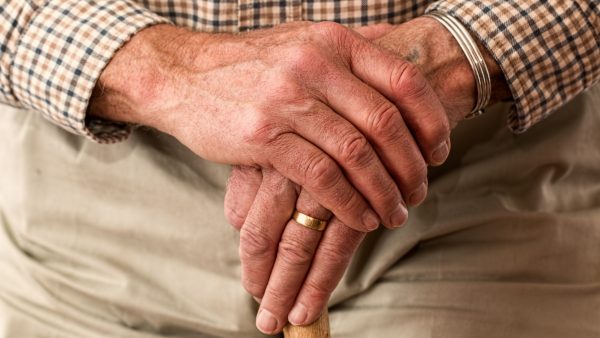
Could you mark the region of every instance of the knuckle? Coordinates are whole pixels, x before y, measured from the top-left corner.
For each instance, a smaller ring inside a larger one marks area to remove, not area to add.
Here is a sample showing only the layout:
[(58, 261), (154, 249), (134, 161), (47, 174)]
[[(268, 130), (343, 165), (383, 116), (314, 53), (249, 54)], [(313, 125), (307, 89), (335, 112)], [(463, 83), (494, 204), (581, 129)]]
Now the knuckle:
[(317, 23), (312, 26), (314, 30), (315, 30), (319, 33), (327, 35), (336, 35), (347, 34), (348, 30), (346, 27), (338, 23), (330, 21), (324, 21), (326, 22), (321, 22)]
[(325, 65), (326, 61), (322, 55), (322, 50), (313, 42), (307, 41), (289, 48), (291, 49), (288, 52), (289, 64), (294, 74), (295, 73), (313, 73), (318, 72), (319, 68)]
[(366, 206), (361, 205), (360, 201), (356, 193), (339, 193), (334, 195), (334, 200), (340, 211), (346, 214), (350, 214), (352, 215), (357, 214), (362, 214)]
[(412, 190), (418, 188), (425, 180), (427, 176), (427, 166), (425, 162), (421, 159), (407, 163), (407, 173), (405, 179), (407, 188), (408, 191), (412, 192)]
[(244, 182), (250, 179), (261, 176), (261, 169), (259, 168), (247, 165), (233, 165), (231, 169), (230, 181), (235, 182)]
[[(274, 106), (291, 98), (296, 99), (304, 96), (304, 91), (296, 76), (292, 73), (285, 71), (279, 71), (277, 72), (273, 72), (268, 75), (268, 82), (265, 86), (264, 90), (269, 94), (267, 100), (262, 103), (262, 110), (267, 111), (272, 110)], [(297, 59), (301, 58), (296, 56), (291, 63), (302, 63)], [(295, 55), (295, 53), (291, 53), (291, 55)]]
[(331, 43), (340, 50), (348, 50), (349, 47), (351, 51), (354, 46), (356, 41), (353, 37), (354, 35), (350, 29), (338, 23), (332, 22), (321, 22), (313, 25), (313, 29), (317, 32), (317, 34), (325, 38), (327, 42)]
[(258, 282), (247, 276), (246, 276), (242, 278), (242, 284), (245, 290), (252, 296), (262, 298), (262, 295), (263, 297), (266, 286)]
[(431, 152), (434, 148), (446, 141), (450, 136), (451, 130), (449, 121), (444, 109), (437, 110), (433, 109), (423, 115), (422, 119), (414, 129), (415, 139), (421, 147), (421, 150), (427, 153)]
[(281, 308), (290, 308), (294, 299), (295, 294), (295, 290), (290, 289), (288, 285), (280, 283), (275, 283), (273, 284), (269, 284), (264, 293), (264, 299), (268, 298), (270, 306), (269, 310), (276, 316), (278, 316), (278, 312), (284, 312)]
[(328, 284), (330, 283), (318, 282), (311, 280), (307, 280), (304, 287), (309, 299), (313, 300), (317, 299), (319, 300), (323, 300), (327, 299), (333, 290)]
[(311, 246), (307, 243), (306, 243), (299, 238), (290, 237), (283, 240), (279, 243), (278, 252), (278, 257), (284, 262), (287, 267), (292, 269), (302, 267), (306, 267), (311, 263), (313, 254), (313, 250)]
[(361, 134), (355, 134), (348, 137), (344, 138), (340, 145), (340, 153), (342, 161), (351, 168), (363, 168), (372, 160), (373, 156), (370, 145), (366, 139)]
[(272, 169), (264, 169), (264, 177), (261, 186), (261, 191), (265, 194), (269, 196), (274, 200), (282, 200), (289, 192), (292, 187), (287, 184), (288, 180), (287, 178), (283, 176), (278, 172)]
[(240, 234), (240, 255), (242, 259), (264, 257), (273, 251), (275, 244), (273, 240), (268, 236), (266, 232), (262, 231), (257, 227), (247, 225), (247, 226), (242, 227)]
[(399, 130), (402, 126), (399, 110), (394, 105), (389, 102), (384, 101), (375, 105), (374, 109), (368, 114), (368, 127), (374, 137), (382, 137), (386, 135), (390, 135), (392, 131)]
[(327, 244), (323, 243), (319, 249), (319, 254), (322, 259), (322, 261), (326, 261), (329, 266), (335, 267), (339, 267), (343, 266), (348, 263), (353, 253), (351, 249), (349, 249), (353, 246), (347, 245), (348, 243)]
[(435, 123), (427, 124), (424, 126), (425, 130), (424, 129), (425, 136), (429, 141), (428, 143), (432, 145), (432, 146), (436, 146), (440, 144), (446, 140), (450, 135), (450, 128), (448, 118), (443, 117), (435, 121)]
[(393, 208), (399, 203), (402, 198), (402, 194), (398, 185), (394, 182), (387, 179), (383, 179), (380, 177), (374, 177), (373, 180), (376, 181), (378, 189), (374, 192), (371, 200), (378, 205), (383, 206), (384, 213), (388, 213), (392, 210), (387, 208)]
[(250, 120), (247, 126), (243, 140), (249, 144), (257, 146), (270, 146), (276, 144), (284, 132), (282, 129), (281, 124), (261, 113), (254, 114), (255, 118)]
[(245, 221), (245, 217), (242, 216), (238, 214), (236, 210), (228, 204), (226, 202), (224, 213), (225, 211), (225, 216), (228, 222), (235, 228), (239, 231), (242, 227)]
[(382, 187), (378, 188), (374, 196), (375, 200), (379, 201), (386, 205), (396, 205), (401, 198), (401, 194), (396, 184), (384, 184), (382, 180), (380, 180), (381, 184), (378, 185)]
[(420, 98), (424, 97), (428, 94), (430, 89), (425, 78), (421, 73), (417, 66), (409, 62), (403, 62), (393, 67), (390, 76), (390, 85), (393, 91), (412, 98)]
[(315, 156), (306, 164), (306, 168), (305, 172), (307, 181), (311, 181), (313, 186), (321, 188), (326, 189), (334, 184), (338, 182), (339, 174), (337, 168), (333, 162), (323, 155), (319, 154), (320, 155)]
[(256, 184), (260, 180), (262, 176), (261, 172), (254, 168), (250, 169), (245, 169), (250, 167), (245, 167), (233, 165), (231, 171), (231, 173), (228, 179), (227, 179), (225, 188), (226, 194), (226, 199), (235, 200), (234, 196), (242, 189), (246, 186)]

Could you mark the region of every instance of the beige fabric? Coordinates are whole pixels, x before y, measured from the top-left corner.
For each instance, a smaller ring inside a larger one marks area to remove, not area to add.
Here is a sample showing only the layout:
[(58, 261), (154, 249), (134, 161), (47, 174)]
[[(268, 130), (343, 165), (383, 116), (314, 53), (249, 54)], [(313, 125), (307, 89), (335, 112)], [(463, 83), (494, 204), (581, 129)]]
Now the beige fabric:
[[(60, 130), (35, 114), (0, 105), (0, 337), (70, 338), (115, 337), (261, 337), (253, 325), (256, 307), (240, 286), (236, 232), (226, 224), (222, 211), (223, 190), (228, 168), (198, 159), (171, 138), (153, 131), (139, 130), (126, 142), (114, 145), (98, 145)], [(499, 107), (480, 119), (464, 122), (454, 133), (452, 157), (445, 166), (432, 171), (430, 195), (424, 204), (410, 213), (408, 226), (398, 231), (379, 231), (369, 236), (331, 300), (332, 337), (599, 337), (600, 333), (600, 137), (600, 89), (599, 85), (578, 97), (552, 117), (520, 136), (511, 135), (503, 123), (507, 107)]]

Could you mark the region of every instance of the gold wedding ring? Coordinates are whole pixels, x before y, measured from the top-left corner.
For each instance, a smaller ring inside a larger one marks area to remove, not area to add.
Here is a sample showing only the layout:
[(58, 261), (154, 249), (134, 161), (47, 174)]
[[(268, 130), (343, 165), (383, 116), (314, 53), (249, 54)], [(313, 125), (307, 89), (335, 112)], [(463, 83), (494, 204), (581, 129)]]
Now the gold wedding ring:
[(307, 215), (302, 213), (297, 210), (295, 210), (293, 214), (292, 219), (298, 223), (310, 229), (316, 230), (319, 231), (323, 231), (327, 225), (327, 221), (318, 219)]

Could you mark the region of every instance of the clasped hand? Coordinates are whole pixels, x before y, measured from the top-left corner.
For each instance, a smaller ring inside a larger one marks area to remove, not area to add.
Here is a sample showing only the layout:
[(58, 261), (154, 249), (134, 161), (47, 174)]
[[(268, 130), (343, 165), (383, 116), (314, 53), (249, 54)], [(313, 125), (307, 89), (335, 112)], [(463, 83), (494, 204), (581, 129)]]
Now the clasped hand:
[[(449, 124), (446, 113), (431, 87), (415, 66), (392, 55), (351, 31), (332, 23), (321, 26), (305, 26), (309, 31), (315, 29), (321, 45), (303, 44), (288, 52), (295, 53), (294, 68), (302, 71), (302, 83), (310, 87), (319, 108), (305, 110), (293, 125), (302, 124), (300, 128), (291, 127), (315, 147), (341, 168), (330, 175), (289, 176), (277, 167), (234, 166), (229, 181), (225, 204), (227, 219), (241, 231), (240, 254), (242, 265), (242, 282), (247, 291), (261, 302), (256, 325), (261, 331), (271, 334), (279, 332), (288, 321), (297, 325), (308, 324), (317, 318), (343, 274), (354, 252), (367, 232), (375, 228), (367, 217), (360, 218), (358, 211), (364, 212), (362, 201), (357, 205), (355, 201), (364, 197), (386, 227), (398, 227), (405, 222), (407, 215), (406, 205), (417, 205), (424, 199), (427, 191), (426, 166), (439, 164), (445, 160), (449, 149)], [(320, 219), (331, 219), (323, 233), (305, 227), (290, 219), (294, 209)], [(391, 25), (358, 29), (368, 38), (378, 37), (390, 30)], [(289, 149), (285, 155), (300, 159), (306, 149)], [(357, 192), (357, 198), (351, 189), (335, 187), (344, 178)], [(282, 105), (276, 109), (291, 109)], [(337, 52), (326, 55), (327, 50)]]
[[(102, 73), (88, 109), (90, 115), (153, 127), (174, 136), (198, 155), (208, 160), (235, 165), (226, 198), (226, 216), (241, 232), (240, 252), (244, 287), (261, 302), (256, 325), (265, 333), (278, 333), (289, 320), (296, 324), (306, 324), (316, 319), (365, 233), (380, 226), (398, 227), (407, 220), (407, 206), (421, 203), (427, 192), (427, 165), (441, 164), (448, 156), (450, 128), (453, 122), (442, 105), (434, 88), (415, 64), (404, 60), (395, 53), (372, 42), (373, 37), (394, 35), (390, 25), (365, 27), (358, 32), (334, 23), (315, 23), (299, 22), (242, 34), (219, 34), (199, 33), (167, 25), (157, 25), (137, 33), (114, 57)], [(294, 208), (314, 217), (331, 220), (323, 233), (302, 226), (289, 220)]]

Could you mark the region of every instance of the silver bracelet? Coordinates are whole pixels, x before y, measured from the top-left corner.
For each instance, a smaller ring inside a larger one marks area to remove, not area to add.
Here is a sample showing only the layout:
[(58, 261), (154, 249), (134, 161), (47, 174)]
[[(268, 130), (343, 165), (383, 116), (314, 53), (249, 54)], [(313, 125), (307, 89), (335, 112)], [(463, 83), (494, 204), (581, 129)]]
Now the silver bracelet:
[(491, 81), (490, 74), (482, 54), (478, 48), (476, 43), (464, 26), (455, 18), (445, 13), (433, 11), (423, 16), (433, 18), (443, 25), (454, 37), (465, 55), (473, 71), (478, 94), (475, 106), (471, 112), (465, 116), (465, 119), (476, 117), (483, 114), (483, 110), (489, 103), (491, 96)]

